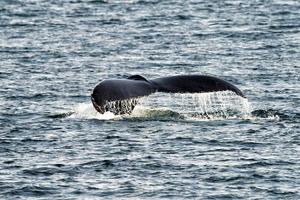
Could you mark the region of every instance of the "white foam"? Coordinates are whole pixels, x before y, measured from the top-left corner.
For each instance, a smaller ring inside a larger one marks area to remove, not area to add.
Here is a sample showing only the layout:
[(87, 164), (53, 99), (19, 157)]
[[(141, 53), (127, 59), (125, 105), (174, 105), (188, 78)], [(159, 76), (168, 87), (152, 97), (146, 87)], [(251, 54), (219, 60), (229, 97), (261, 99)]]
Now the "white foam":
[(98, 113), (94, 108), (92, 104), (93, 103), (81, 103), (77, 105), (73, 110), (74, 113), (73, 114), (69, 116), (69, 118), (73, 118), (88, 119), (93, 119), (106, 120), (117, 119), (121, 117), (113, 114), (114, 113), (108, 112), (107, 112), (103, 114)]

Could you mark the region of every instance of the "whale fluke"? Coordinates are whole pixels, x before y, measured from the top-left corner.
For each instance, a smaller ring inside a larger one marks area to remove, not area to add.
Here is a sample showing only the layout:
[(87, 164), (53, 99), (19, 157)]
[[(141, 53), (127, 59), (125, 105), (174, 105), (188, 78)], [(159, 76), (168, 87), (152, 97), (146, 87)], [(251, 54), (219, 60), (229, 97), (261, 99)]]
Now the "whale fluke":
[(156, 87), (159, 92), (180, 93), (201, 93), (208, 92), (225, 91), (227, 90), (232, 91), (238, 95), (244, 97), (243, 93), (235, 86), (232, 84), (226, 81), (216, 77), (205, 75), (180, 75), (176, 76), (173, 76), (161, 78), (159, 78), (151, 80), (151, 81)]
[(200, 93), (209, 92), (226, 91), (228, 90), (233, 92), (242, 97), (246, 97), (244, 95), (237, 87), (230, 83), (217, 77), (205, 75), (182, 75), (159, 78), (149, 80), (142, 76), (138, 75), (134, 75), (124, 79), (110, 79), (102, 81), (94, 88), (91, 98), (93, 105), (98, 112), (102, 114), (107, 111), (113, 112), (115, 114), (130, 114), (138, 102), (138, 98), (149, 95), (155, 92), (178, 93)]

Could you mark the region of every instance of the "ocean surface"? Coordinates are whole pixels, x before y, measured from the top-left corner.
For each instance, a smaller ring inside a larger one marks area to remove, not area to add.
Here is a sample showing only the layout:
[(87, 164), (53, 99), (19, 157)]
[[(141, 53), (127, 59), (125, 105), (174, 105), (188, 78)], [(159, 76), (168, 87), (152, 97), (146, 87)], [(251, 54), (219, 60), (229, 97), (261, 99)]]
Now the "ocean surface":
[[(153, 0), (0, 0), (0, 9), (0, 199), (170, 199), (300, 199), (300, 1), (293, 0)], [(182, 74), (205, 74), (217, 76), (234, 84), (244, 92), (247, 100), (228, 92), (197, 94), (168, 94), (158, 93), (143, 99), (131, 115), (116, 116), (109, 112), (102, 115), (95, 111), (90, 100), (90, 95), (94, 87), (102, 80), (110, 78), (124, 78), (136, 74), (151, 78)]]

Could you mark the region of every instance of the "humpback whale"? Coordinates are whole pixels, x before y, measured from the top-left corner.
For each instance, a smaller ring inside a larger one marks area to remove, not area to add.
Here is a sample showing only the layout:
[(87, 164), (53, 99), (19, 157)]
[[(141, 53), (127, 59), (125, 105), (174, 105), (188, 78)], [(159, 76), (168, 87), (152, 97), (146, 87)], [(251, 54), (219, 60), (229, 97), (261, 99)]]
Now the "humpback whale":
[(138, 102), (138, 98), (144, 97), (156, 92), (175, 93), (199, 93), (210, 92), (225, 91), (229, 90), (240, 96), (245, 98), (244, 94), (234, 85), (217, 77), (205, 75), (183, 75), (171, 76), (153, 79), (147, 79), (140, 75), (134, 75), (124, 79), (110, 79), (101, 81), (94, 89), (91, 95), (92, 104), (97, 111), (102, 114), (108, 111), (112, 112), (115, 114), (130, 114)]

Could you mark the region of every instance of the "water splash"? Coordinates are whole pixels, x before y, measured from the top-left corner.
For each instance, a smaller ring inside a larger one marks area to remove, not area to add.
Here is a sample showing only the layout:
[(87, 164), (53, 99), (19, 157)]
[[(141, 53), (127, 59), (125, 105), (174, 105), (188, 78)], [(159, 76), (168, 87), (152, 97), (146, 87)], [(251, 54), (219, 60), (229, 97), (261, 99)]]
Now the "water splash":
[(251, 105), (247, 99), (236, 95), (236, 94), (230, 91), (221, 91), (223, 92), (201, 93), (197, 93), (193, 94), (189, 93), (178, 94), (169, 94), (167, 98), (163, 98), (152, 96), (144, 98), (141, 104), (147, 106), (153, 107), (154, 106), (166, 107), (172, 110), (183, 114), (189, 118), (207, 119), (238, 118), (250, 118), (252, 109)]
[[(224, 92), (202, 93), (192, 94), (188, 93), (182, 94), (164, 94), (160, 93), (146, 97), (122, 101), (109, 102), (106, 106), (112, 112), (107, 112), (103, 114), (98, 113), (93, 107), (91, 103), (82, 103), (77, 106), (69, 117), (70, 118), (80, 118), (91, 119), (108, 120), (117, 119), (115, 120), (124, 119), (173, 119), (180, 120), (184, 119), (193, 120), (222, 119), (237, 118), (248, 119), (252, 117), (251, 113), (252, 109), (250, 104), (247, 99), (241, 97), (232, 92)], [(136, 107), (130, 115), (127, 114), (123, 115), (116, 115), (113, 113), (120, 113), (121, 109), (125, 114), (132, 110), (136, 105)]]
[(111, 112), (107, 112), (103, 114), (101, 114), (96, 111), (91, 103), (81, 103), (75, 107), (72, 114), (67, 118), (72, 118), (89, 119), (93, 119), (106, 120), (117, 119), (121, 117), (117, 115), (115, 115)]

